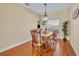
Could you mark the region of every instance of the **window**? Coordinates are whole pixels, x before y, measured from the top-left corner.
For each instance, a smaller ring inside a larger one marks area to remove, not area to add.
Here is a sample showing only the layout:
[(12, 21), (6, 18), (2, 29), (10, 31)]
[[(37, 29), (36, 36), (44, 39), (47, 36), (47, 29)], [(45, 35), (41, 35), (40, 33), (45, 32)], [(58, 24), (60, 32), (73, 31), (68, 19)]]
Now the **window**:
[(47, 24), (49, 25), (47, 26), (59, 26), (60, 20), (58, 19), (51, 19), (53, 20), (48, 20)]
[(49, 32), (52, 31), (60, 29), (59, 28), (60, 23), (60, 19), (58, 18), (54, 18), (47, 21), (47, 27)]

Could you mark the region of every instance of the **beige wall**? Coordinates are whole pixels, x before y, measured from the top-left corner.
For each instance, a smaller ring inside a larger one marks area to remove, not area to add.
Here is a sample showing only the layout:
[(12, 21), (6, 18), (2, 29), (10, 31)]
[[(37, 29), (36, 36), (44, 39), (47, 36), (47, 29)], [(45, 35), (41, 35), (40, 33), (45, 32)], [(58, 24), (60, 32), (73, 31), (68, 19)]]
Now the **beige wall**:
[(72, 19), (72, 15), (76, 8), (79, 8), (79, 4), (73, 4), (73, 6), (71, 10), (71, 14), (70, 25), (71, 25), (70, 28), (70, 40), (75, 50), (78, 54), (79, 56), (79, 17), (75, 19)]
[[(40, 18), (41, 17), (37, 14), (31, 11), (24, 7), (19, 5), (20, 4), (0, 4), (0, 49), (3, 48), (7, 47), (8, 46), (16, 44), (26, 40), (29, 40), (31, 38), (30, 31), (31, 29), (36, 28), (37, 19), (38, 21)], [(79, 26), (78, 28), (79, 22), (79, 16), (78, 18), (74, 20), (72, 19), (72, 15), (73, 11), (77, 8), (79, 8), (79, 4), (74, 4), (72, 8), (71, 7), (71, 11), (70, 13), (70, 8), (66, 10), (59, 12), (53, 14), (53, 13), (49, 15), (49, 19), (52, 19), (54, 17), (60, 18), (61, 19), (60, 28), (59, 26), (60, 30), (59, 29), (60, 33), (60, 36), (64, 36), (61, 34), (63, 34), (61, 30), (62, 30), (62, 26), (61, 26), (63, 21), (68, 20), (70, 20), (70, 40), (72, 44), (78, 53), (79, 56), (79, 42), (78, 44), (79, 40)]]
[(59, 18), (60, 20), (59, 33), (59, 37), (63, 37), (62, 27), (62, 23), (67, 20), (70, 20), (70, 8), (68, 8), (68, 9), (54, 13), (52, 13), (49, 15), (49, 19), (55, 18)]
[(31, 11), (24, 7), (19, 5), (20, 4), (0, 4), (0, 49), (8, 46), (11, 45), (17, 44), (23, 41), (31, 39), (31, 35), (30, 30), (34, 28), (36, 28), (37, 19), (38, 21), (39, 19), (39, 15)]

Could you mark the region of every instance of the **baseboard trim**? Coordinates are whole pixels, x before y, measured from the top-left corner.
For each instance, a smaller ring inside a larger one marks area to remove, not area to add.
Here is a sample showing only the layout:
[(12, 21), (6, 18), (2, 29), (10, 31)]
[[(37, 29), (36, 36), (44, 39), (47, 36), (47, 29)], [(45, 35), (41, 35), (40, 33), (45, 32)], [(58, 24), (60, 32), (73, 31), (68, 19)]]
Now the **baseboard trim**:
[(57, 38), (62, 39), (64, 38), (60, 36)]
[(75, 52), (78, 57), (78, 54), (74, 46), (70, 40), (70, 42), (71, 44), (73, 49), (74, 49)]
[(27, 40), (26, 40), (22, 42), (15, 44), (8, 46), (4, 48), (0, 48), (0, 53), (1, 53), (13, 48), (25, 43), (31, 41), (31, 39)]
[[(57, 37), (60, 39), (63, 39), (63, 37), (61, 36)], [(67, 37), (67, 40), (69, 40), (69, 37)]]

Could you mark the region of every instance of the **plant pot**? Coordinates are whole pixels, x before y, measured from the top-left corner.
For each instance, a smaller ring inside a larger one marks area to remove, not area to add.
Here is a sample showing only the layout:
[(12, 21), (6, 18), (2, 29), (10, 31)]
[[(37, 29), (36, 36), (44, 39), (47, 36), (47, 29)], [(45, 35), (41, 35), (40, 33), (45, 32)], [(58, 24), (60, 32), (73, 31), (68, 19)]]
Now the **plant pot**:
[(66, 42), (68, 40), (66, 38), (62, 38), (64, 39), (62, 40)]

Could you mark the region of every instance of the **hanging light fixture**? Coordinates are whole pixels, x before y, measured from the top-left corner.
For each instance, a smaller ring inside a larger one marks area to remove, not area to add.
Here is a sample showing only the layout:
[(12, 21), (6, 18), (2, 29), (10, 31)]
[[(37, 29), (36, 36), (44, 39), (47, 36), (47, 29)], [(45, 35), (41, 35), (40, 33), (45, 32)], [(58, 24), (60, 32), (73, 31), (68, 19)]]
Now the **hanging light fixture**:
[(44, 20), (48, 20), (48, 16), (46, 10), (48, 9), (46, 8), (47, 6), (46, 2), (44, 5), (45, 7), (44, 19)]
[(42, 25), (46, 25), (47, 24), (48, 16), (46, 11), (47, 7), (46, 9), (47, 5), (45, 2), (44, 7), (45, 5), (45, 11), (42, 22)]

